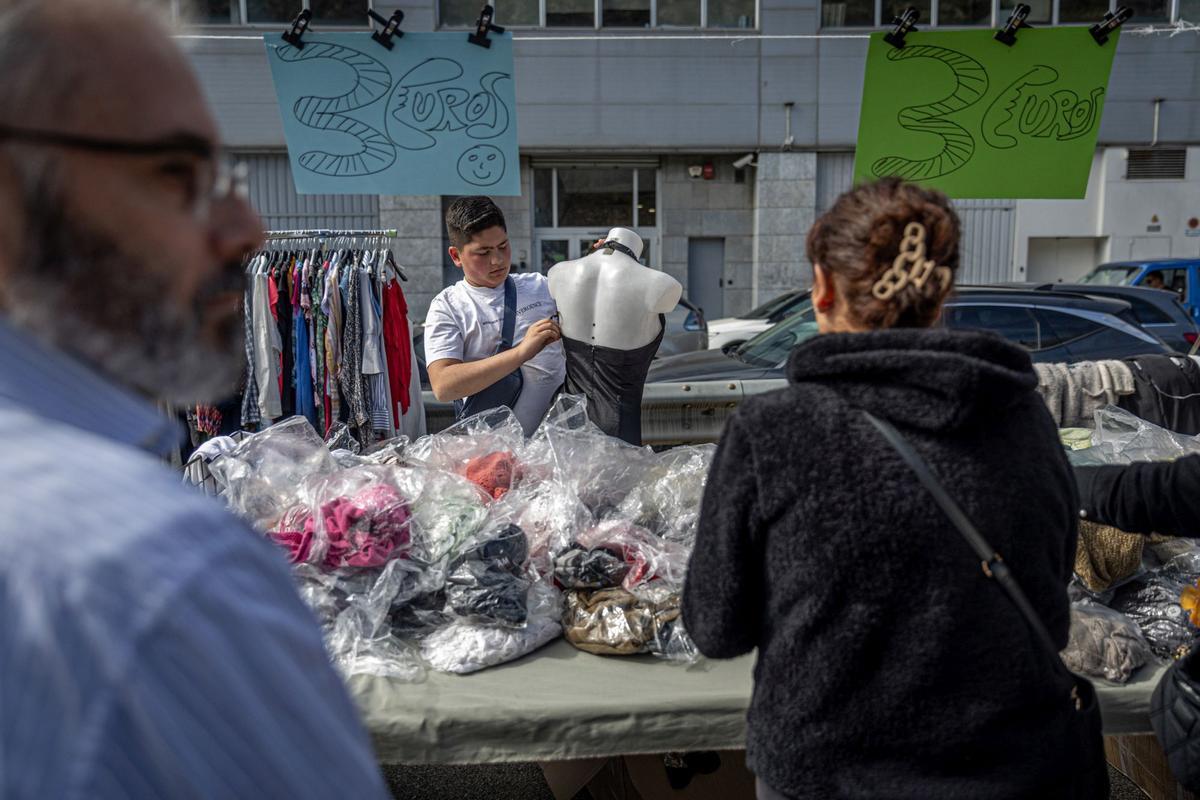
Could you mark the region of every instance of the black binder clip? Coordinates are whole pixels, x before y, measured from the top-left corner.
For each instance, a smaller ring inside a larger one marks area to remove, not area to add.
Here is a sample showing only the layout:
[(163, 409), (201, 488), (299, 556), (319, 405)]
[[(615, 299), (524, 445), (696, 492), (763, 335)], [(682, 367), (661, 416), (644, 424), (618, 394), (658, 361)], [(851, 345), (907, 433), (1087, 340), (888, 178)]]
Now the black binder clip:
[(392, 39), (403, 37), (404, 32), (399, 29), (404, 17), (404, 12), (400, 10), (395, 10), (390, 19), (386, 19), (372, 9), (368, 9), (368, 16), (383, 27), (383, 31), (372, 32), (372, 39), (390, 51), (394, 46)]
[(905, 38), (909, 32), (917, 30), (916, 24), (919, 20), (919, 11), (915, 8), (910, 6), (905, 9), (900, 16), (893, 18), (894, 29), (884, 36), (884, 41), (901, 50), (905, 45)]
[(1094, 25), (1088, 30), (1090, 34), (1098, 44), (1102, 46), (1107, 43), (1110, 34), (1117, 30), (1122, 24), (1134, 16), (1133, 12), (1129, 7), (1121, 6), (1114, 12), (1109, 12), (1105, 14), (1101, 22)]
[(1023, 3), (1018, 3), (1008, 20), (1003, 29), (995, 34), (994, 38), (1007, 46), (1011, 47), (1015, 45), (1017, 32), (1020, 29), (1033, 28), (1025, 21), (1031, 12), (1031, 7)]
[(310, 9), (305, 9), (300, 12), (292, 23), (290, 30), (286, 32), (282, 35), (282, 39), (289, 44), (299, 49), (303, 49), (304, 44), (301, 38), (306, 31), (313, 14)]
[(490, 48), (491, 42), (488, 38), (488, 32), (504, 33), (505, 29), (492, 23), (494, 16), (494, 8), (490, 5), (484, 5), (477, 23), (476, 32), (468, 35), (468, 41), (473, 44), (486, 48)]

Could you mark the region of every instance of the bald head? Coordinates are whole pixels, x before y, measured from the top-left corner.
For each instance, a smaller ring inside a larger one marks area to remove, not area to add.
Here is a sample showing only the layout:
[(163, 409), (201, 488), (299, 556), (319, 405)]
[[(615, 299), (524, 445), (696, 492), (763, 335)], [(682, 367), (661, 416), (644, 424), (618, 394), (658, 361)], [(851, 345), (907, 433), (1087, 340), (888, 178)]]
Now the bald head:
[[(145, 394), (177, 403), (216, 399), (232, 392), (240, 366), (242, 259), (262, 239), (259, 220), (243, 199), (225, 190), (216, 158), (219, 134), (197, 79), (160, 12), (140, 0), (0, 0), (0, 124), (13, 132), (6, 138), (0, 130), (0, 207), (12, 212), (0, 216), (0, 316)], [(203, 142), (211, 147), (183, 147), (178, 142)]]
[[(192, 67), (171, 36), (173, 31), (159, 5), (137, 0), (105, 0), (101, 4), (84, 0), (0, 0), (0, 73), (6, 76), (0, 87), (0, 123), (25, 128), (77, 131), (99, 136), (159, 138), (182, 130), (215, 140), (217, 133)], [(81, 31), (86, 31), (86, 46), (80, 46)], [(136, 121), (139, 131), (131, 130), (131, 121)]]

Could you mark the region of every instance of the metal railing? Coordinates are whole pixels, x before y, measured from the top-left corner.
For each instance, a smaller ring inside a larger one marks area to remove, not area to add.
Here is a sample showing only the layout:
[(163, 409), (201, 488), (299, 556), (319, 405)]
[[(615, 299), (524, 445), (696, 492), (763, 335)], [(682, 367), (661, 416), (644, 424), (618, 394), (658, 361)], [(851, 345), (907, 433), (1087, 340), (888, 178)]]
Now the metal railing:
[[(732, 413), (746, 397), (786, 386), (787, 381), (782, 379), (739, 381), (699, 381), (646, 384), (642, 402), (642, 431), (644, 444), (655, 446), (716, 442)], [(428, 431), (433, 434), (448, 427), (454, 423), (453, 403), (437, 401), (432, 392), (424, 391), (424, 401)]]

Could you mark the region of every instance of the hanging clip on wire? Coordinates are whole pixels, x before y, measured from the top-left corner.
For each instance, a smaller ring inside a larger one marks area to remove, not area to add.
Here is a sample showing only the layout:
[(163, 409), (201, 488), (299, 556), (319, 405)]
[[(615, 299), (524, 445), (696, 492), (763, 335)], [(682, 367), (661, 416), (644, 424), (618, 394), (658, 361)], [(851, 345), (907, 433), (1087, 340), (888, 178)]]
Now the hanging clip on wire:
[(1031, 11), (1031, 7), (1023, 3), (1018, 3), (1003, 29), (995, 34), (994, 38), (1007, 46), (1012, 47), (1016, 42), (1016, 34), (1019, 29), (1025, 29), (1034, 27), (1025, 22)]
[(504, 33), (505, 29), (492, 23), (494, 16), (494, 8), (490, 5), (485, 4), (478, 19), (476, 32), (468, 35), (468, 41), (476, 45), (486, 48), (490, 48), (491, 42), (488, 38), (488, 32)]
[(299, 49), (303, 49), (304, 44), (301, 38), (306, 31), (313, 14), (310, 9), (305, 9), (300, 12), (292, 23), (290, 29), (282, 35), (282, 39), (289, 44)]
[(895, 17), (893, 21), (894, 29), (884, 36), (884, 41), (901, 50), (905, 45), (905, 37), (909, 32), (917, 30), (916, 24), (919, 20), (919, 11), (915, 8), (910, 6), (905, 9), (900, 16)]
[(1129, 7), (1121, 6), (1114, 12), (1109, 12), (1105, 14), (1101, 22), (1094, 25), (1088, 31), (1098, 44), (1102, 46), (1107, 43), (1110, 34), (1114, 32), (1125, 22), (1134, 16), (1133, 12)]
[(372, 39), (390, 51), (394, 46), (392, 39), (403, 37), (404, 33), (399, 27), (404, 17), (403, 11), (397, 10), (393, 13), (390, 19), (386, 19), (373, 10), (368, 9), (368, 16), (383, 27), (383, 31), (372, 32)]

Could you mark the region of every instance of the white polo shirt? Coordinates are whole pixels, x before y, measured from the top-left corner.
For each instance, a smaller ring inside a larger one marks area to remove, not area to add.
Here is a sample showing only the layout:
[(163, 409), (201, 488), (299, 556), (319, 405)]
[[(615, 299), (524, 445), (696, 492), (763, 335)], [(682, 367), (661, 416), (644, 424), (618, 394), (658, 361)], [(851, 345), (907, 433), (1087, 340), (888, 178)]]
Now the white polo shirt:
[[(496, 354), (499, 350), (504, 309), (504, 284), (495, 288), (475, 287), (462, 279), (437, 295), (429, 306), (424, 329), (424, 346), (427, 365), (444, 358), (465, 362), (478, 361)], [(555, 393), (566, 379), (565, 357), (561, 342), (554, 342), (521, 367), (524, 385), (514, 411), (528, 436), (534, 432), (548, 410)], [(558, 307), (550, 294), (546, 277), (538, 273), (511, 273), (516, 286), (517, 311), (513, 345), (520, 343), (531, 325), (556, 313)]]

